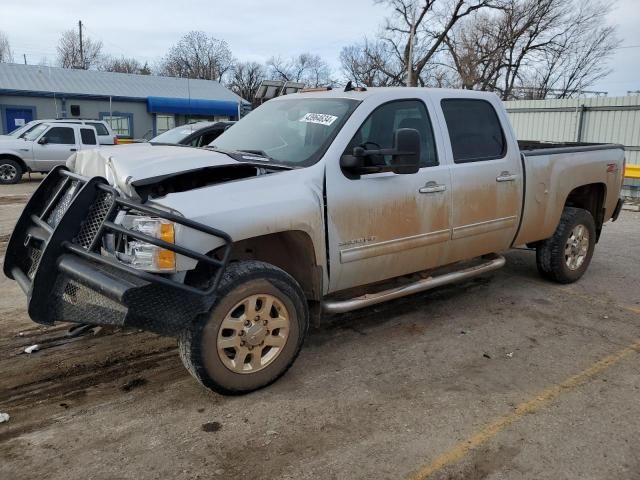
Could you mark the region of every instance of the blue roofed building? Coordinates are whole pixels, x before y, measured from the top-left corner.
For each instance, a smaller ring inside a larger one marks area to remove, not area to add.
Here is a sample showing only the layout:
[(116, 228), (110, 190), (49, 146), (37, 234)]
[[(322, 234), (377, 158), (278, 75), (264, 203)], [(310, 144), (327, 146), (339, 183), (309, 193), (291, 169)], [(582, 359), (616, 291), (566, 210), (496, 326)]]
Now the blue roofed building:
[(68, 118), (102, 119), (109, 123), (118, 137), (124, 139), (149, 138), (176, 126), (196, 121), (211, 120), (237, 120), (240, 113), (251, 107), (248, 103), (216, 81), (58, 68), (45, 66), (0, 63), (0, 133), (5, 134), (29, 121), (39, 119)]

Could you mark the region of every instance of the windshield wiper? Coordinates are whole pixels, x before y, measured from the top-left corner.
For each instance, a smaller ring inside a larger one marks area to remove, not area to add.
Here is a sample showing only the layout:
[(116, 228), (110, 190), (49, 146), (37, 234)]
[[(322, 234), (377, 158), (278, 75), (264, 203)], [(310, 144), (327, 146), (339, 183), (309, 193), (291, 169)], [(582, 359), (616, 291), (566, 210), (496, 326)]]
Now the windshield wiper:
[(270, 162), (263, 167), (290, 170), (296, 168), (289, 165), (285, 165), (277, 163), (271, 163), (273, 159), (264, 152), (260, 150), (228, 150), (222, 149), (214, 145), (210, 145), (206, 147), (209, 150), (215, 151), (226, 155), (239, 162), (252, 163), (252, 161), (260, 162), (261, 167), (263, 162)]
[(271, 157), (262, 150), (250, 149), (239, 149), (238, 152), (247, 153), (252, 155), (256, 155), (265, 159), (271, 161), (274, 159)]

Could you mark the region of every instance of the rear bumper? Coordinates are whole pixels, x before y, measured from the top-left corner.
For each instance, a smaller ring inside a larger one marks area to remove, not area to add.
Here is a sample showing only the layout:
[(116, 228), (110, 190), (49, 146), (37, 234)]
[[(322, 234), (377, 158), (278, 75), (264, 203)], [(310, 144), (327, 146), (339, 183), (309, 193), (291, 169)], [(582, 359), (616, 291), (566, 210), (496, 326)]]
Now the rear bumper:
[(624, 202), (623, 198), (619, 198), (619, 199), (613, 212), (611, 219), (612, 221), (616, 221), (618, 218)]
[[(84, 179), (58, 166), (47, 176), (27, 204), (10, 238), (5, 257), (4, 273), (18, 283), (27, 296), (29, 315), (33, 321), (43, 324), (65, 321), (98, 325), (128, 326), (174, 336), (196, 316), (209, 310), (215, 298), (215, 293), (228, 259), (232, 239), (226, 233), (153, 208), (124, 199), (101, 178)], [(212, 282), (203, 290), (172, 280), (169, 276), (136, 270), (110, 257), (99, 255), (103, 234), (107, 231), (121, 231), (123, 227), (111, 223), (118, 211), (123, 209), (136, 211), (170, 220), (223, 239), (225, 246), (222, 260), (208, 257), (173, 244), (168, 244), (136, 232), (126, 231), (128, 235), (210, 264), (214, 271)]]

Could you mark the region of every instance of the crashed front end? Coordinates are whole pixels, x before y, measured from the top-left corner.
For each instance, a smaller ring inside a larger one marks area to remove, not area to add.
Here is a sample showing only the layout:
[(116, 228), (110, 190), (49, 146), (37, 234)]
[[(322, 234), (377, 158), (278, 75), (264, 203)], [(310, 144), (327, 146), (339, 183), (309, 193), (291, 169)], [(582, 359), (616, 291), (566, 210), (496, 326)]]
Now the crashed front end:
[[(59, 166), (46, 177), (27, 204), (10, 238), (5, 255), (4, 274), (16, 281), (27, 296), (29, 317), (35, 322), (48, 325), (58, 321), (137, 328), (167, 335), (177, 335), (190, 320), (210, 309), (231, 249), (231, 238), (224, 232), (189, 220), (168, 212), (124, 198), (102, 177), (86, 178)], [(171, 235), (173, 230), (162, 226), (177, 225), (216, 237), (223, 242), (222, 253), (217, 259), (177, 245)], [(207, 264), (214, 273), (211, 282), (202, 288), (187, 285), (168, 272), (177, 254)], [(128, 240), (127, 249), (114, 250), (115, 238)], [(133, 248), (138, 260), (149, 263), (141, 266), (130, 259)], [(153, 226), (158, 226), (158, 235), (154, 234)], [(125, 221), (132, 218), (142, 221)]]

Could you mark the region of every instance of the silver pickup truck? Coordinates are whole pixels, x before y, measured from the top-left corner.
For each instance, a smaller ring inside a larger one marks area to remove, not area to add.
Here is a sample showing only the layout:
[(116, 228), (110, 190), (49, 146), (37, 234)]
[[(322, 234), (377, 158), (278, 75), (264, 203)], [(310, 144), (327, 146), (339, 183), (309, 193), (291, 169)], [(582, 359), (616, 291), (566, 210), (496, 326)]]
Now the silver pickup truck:
[(75, 152), (85, 149), (94, 149), (99, 147), (99, 137), (94, 126), (71, 122), (67, 123), (56, 121), (39, 123), (35, 120), (28, 130), (19, 136), (6, 136), (0, 137), (0, 184), (13, 184), (19, 182), (25, 172), (47, 172), (59, 165), (64, 165), (69, 157)]
[(500, 100), (493, 94), (469, 91), (411, 88), (351, 89), (299, 93), (268, 101), (224, 133), (206, 149), (143, 144), (80, 152), (49, 174), (28, 203), (8, 243), (4, 273), (18, 282), (27, 295), (29, 316), (42, 325), (60, 321), (138, 328), (178, 337), (180, 356), (190, 373), (207, 388), (226, 394), (245, 393), (271, 384), (289, 368), (300, 351), (310, 320), (375, 304), (500, 268), (506, 260), (498, 253), (522, 244), (537, 249), (537, 267), (545, 278), (562, 283), (577, 281), (588, 267), (604, 223), (618, 217), (625, 151), (617, 145), (518, 144)]

